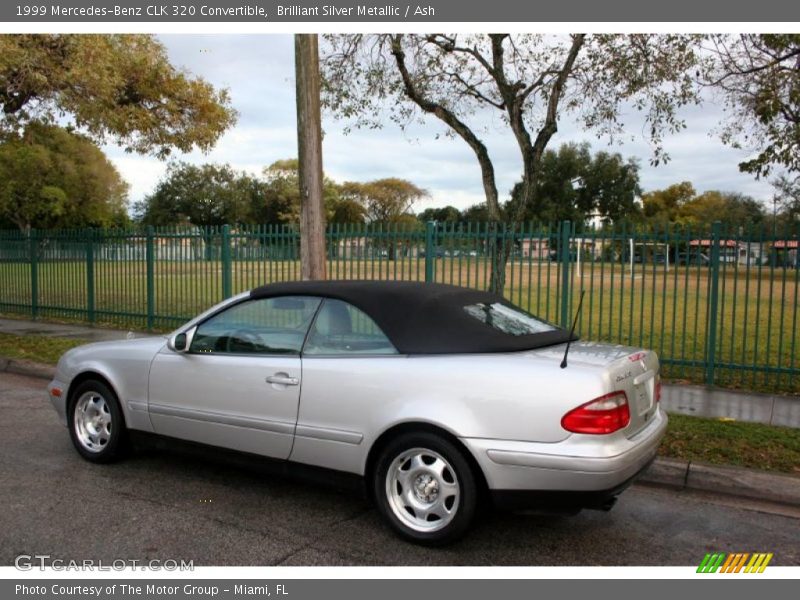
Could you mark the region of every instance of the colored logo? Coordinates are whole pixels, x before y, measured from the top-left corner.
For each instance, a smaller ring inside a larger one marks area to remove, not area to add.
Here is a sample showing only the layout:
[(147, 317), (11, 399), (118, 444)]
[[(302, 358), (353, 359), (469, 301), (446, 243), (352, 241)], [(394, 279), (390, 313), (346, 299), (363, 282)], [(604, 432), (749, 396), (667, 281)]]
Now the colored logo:
[(697, 573), (763, 573), (773, 556), (773, 553), (707, 553), (697, 569)]

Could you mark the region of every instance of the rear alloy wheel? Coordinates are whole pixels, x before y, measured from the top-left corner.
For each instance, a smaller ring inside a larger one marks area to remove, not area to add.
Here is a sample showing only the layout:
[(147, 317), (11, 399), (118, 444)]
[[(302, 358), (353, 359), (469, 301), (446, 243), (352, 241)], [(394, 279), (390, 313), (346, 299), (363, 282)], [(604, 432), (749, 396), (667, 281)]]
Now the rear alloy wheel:
[(90, 380), (79, 385), (73, 394), (69, 412), (70, 437), (77, 451), (86, 459), (92, 462), (103, 463), (114, 461), (120, 457), (124, 448), (124, 422), (116, 396), (106, 385), (98, 381)]
[(467, 530), (475, 515), (477, 503), (477, 487), (472, 469), (459, 448), (444, 438), (427, 432), (405, 434), (392, 441), (382, 453), (378, 461), (374, 478), (374, 488), (375, 496), (382, 514), (392, 527), (404, 537), (419, 543), (442, 544), (454, 541)]

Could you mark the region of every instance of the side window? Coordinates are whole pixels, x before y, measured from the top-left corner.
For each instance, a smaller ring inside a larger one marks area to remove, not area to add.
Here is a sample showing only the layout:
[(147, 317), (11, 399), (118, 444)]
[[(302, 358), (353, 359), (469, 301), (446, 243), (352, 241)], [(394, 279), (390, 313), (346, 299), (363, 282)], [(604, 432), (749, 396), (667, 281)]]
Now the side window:
[(359, 309), (343, 301), (331, 299), (326, 299), (317, 316), (303, 351), (304, 355), (358, 355), (381, 354), (397, 354), (397, 351), (386, 336), (372, 319)]
[(299, 354), (309, 327), (321, 300), (317, 298), (296, 296), (287, 296), (248, 301), (238, 304), (216, 315), (199, 325), (192, 341), (190, 352), (194, 353), (235, 354), (277, 354), (284, 355)]

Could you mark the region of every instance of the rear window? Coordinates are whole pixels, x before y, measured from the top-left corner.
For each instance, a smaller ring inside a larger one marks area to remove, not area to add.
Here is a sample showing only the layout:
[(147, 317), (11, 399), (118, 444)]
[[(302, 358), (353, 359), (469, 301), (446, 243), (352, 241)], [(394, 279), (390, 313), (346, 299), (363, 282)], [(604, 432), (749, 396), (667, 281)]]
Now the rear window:
[(500, 303), (479, 303), (463, 307), (465, 311), (471, 316), (499, 331), (511, 335), (518, 336), (534, 334), (557, 330), (556, 326), (535, 317), (519, 309), (516, 309)]

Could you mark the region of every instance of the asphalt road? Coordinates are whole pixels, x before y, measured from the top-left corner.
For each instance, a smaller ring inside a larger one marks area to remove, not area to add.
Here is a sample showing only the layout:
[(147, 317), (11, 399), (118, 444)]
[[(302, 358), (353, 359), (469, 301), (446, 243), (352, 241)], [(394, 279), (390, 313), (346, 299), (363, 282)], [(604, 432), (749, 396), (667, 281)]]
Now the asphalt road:
[(196, 565), (697, 565), (707, 551), (774, 552), (774, 565), (800, 565), (800, 510), (742, 502), (727, 498), (639, 486), (629, 489), (610, 513), (587, 511), (572, 517), (491, 514), (483, 517), (471, 535), (451, 548), (429, 549), (399, 541), (386, 529), (368, 503), (356, 495), (170, 453), (144, 452), (116, 465), (100, 466), (85, 462), (77, 455), (45, 396), (43, 380), (0, 373), (0, 565), (10, 565), (19, 554), (48, 554), (66, 560), (90, 559), (193, 560)]

